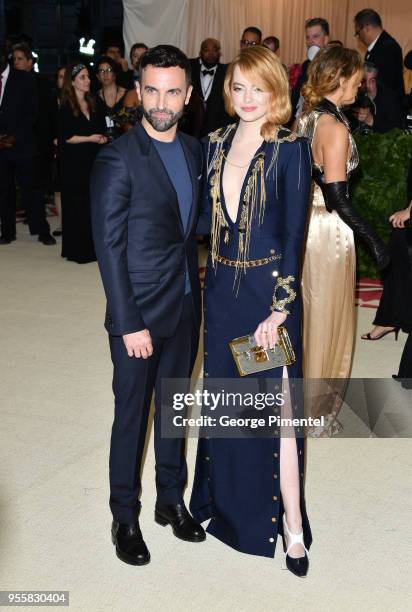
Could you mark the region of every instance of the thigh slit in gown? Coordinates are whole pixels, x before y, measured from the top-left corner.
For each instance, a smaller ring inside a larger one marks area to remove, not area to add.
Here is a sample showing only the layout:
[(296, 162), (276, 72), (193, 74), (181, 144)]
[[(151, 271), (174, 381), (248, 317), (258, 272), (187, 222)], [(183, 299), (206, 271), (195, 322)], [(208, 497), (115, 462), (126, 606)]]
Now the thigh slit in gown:
[[(248, 260), (267, 258), (266, 264), (253, 267), (241, 272), (237, 283), (234, 267), (216, 261), (213, 266), (213, 240), (206, 267), (204, 294), (204, 386), (213, 385), (213, 379), (240, 378), (228, 343), (234, 338), (254, 332), (258, 324), (269, 316), (276, 281), (279, 275), (287, 276), (290, 253), (285, 239), (286, 227), (292, 217), (297, 223), (297, 244), (303, 244), (307, 207), (310, 185), (310, 158), (306, 141), (294, 138), (291, 142), (281, 143), (276, 152), (276, 143), (264, 143), (255, 158), (264, 160), (266, 203), (263, 222), (259, 224), (259, 215), (252, 217)], [(199, 438), (194, 481), (190, 509), (196, 519), (202, 522), (211, 518), (206, 531), (238, 551), (273, 558), (276, 548), (277, 536), (283, 532), (282, 523), (283, 505), (280, 490), (280, 436), (273, 437), (219, 438)], [(235, 223), (227, 215), (220, 181), (219, 183), (224, 221), (221, 229), (222, 239), (218, 244), (218, 255), (234, 262), (239, 258), (238, 244), (243, 230), (241, 221), (247, 213), (242, 208)], [(301, 304), (298, 280), (294, 286), (296, 293), (292, 311), (285, 323), (297, 357), (296, 362), (287, 368), (289, 378), (301, 378)], [(304, 438), (296, 435), (300, 489), (300, 500), (305, 546), (310, 547), (312, 537), (306, 510), (304, 492)], [(260, 389), (282, 379), (283, 367), (252, 375)], [(227, 152), (236, 125), (227, 129), (229, 137), (222, 145), (223, 151)], [(244, 185), (249, 186), (256, 164), (252, 161)], [(216, 142), (209, 142), (206, 157), (209, 162), (213, 155)], [(274, 173), (266, 172), (275, 156)], [(217, 166), (212, 164), (211, 183)], [(300, 169), (303, 182), (296, 181)], [(298, 278), (299, 272), (294, 267), (293, 274)]]

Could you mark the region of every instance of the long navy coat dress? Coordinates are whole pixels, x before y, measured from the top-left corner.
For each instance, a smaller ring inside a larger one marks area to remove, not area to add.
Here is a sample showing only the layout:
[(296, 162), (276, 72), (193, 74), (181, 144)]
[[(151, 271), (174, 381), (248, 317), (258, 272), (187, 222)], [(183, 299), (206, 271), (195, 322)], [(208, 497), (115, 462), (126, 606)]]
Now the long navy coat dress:
[[(204, 147), (207, 166), (208, 193), (205, 199), (205, 210), (198, 229), (199, 233), (206, 232), (207, 218), (211, 224), (211, 246), (206, 269), (204, 299), (204, 376), (210, 382), (212, 378), (231, 378), (239, 375), (228, 344), (232, 339), (253, 332), (261, 321), (269, 317), (271, 305), (276, 310), (289, 313), (284, 324), (290, 336), (297, 358), (294, 364), (288, 367), (288, 378), (302, 377), (300, 272), (311, 179), (311, 159), (308, 141), (281, 127), (272, 141), (265, 141), (256, 152), (247, 172), (240, 196), (239, 212), (235, 224), (230, 218), (225, 207), (222, 178), (225, 160), (236, 130), (236, 124), (210, 134)], [(238, 551), (269, 557), (274, 557), (278, 532), (282, 534), (283, 506), (280, 491), (280, 437), (224, 438), (199, 438), (194, 482), (190, 505), (194, 517), (201, 522), (211, 518), (207, 531)], [(300, 482), (301, 504), (305, 547), (309, 548), (312, 538), (304, 501), (304, 438), (296, 436)], [(260, 373), (262, 378), (282, 378), (283, 367)], [(243, 266), (245, 261), (268, 259), (266, 263), (252, 267)], [(238, 263), (230, 265), (221, 262), (221, 257)]]

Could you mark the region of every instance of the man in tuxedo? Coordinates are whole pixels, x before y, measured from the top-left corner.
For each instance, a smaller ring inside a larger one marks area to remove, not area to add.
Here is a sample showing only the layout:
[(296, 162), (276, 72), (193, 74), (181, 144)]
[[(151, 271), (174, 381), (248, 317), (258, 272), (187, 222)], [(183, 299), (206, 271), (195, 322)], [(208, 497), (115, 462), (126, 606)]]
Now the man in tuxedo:
[(396, 92), (399, 98), (403, 101), (404, 93), (403, 66), (403, 60), (402, 49), (395, 39), (383, 29), (381, 19), (378, 13), (371, 9), (364, 9), (357, 13), (354, 19), (355, 31), (355, 36), (358, 37), (367, 48), (365, 56), (365, 60), (375, 65), (378, 70), (380, 81), (389, 88)]
[(0, 47), (0, 182), (1, 186), (0, 211), (0, 222), (1, 226), (0, 241), (1, 245), (9, 244), (16, 239), (16, 196), (15, 177), (19, 183), (23, 207), (27, 210), (29, 227), (32, 234), (38, 234), (38, 240), (46, 244), (55, 244), (55, 240), (50, 235), (50, 229), (45, 216), (44, 203), (38, 195), (34, 166), (34, 159), (37, 153), (35, 134), (35, 127), (38, 111), (38, 97), (34, 80), (29, 73), (11, 68), (7, 62), (7, 52), (5, 47)]
[(160, 45), (146, 52), (141, 59), (137, 86), (143, 109), (143, 122), (103, 149), (96, 159), (91, 179), (93, 233), (98, 261), (107, 300), (105, 326), (108, 332), (113, 368), (113, 387), (115, 398), (115, 411), (110, 450), (110, 507), (113, 515), (112, 538), (118, 558), (129, 564), (142, 565), (149, 562), (150, 555), (142, 536), (138, 520), (141, 488), (140, 472), (152, 394), (155, 390), (154, 441), (155, 445), (157, 498), (154, 519), (163, 526), (171, 523), (175, 536), (186, 541), (199, 542), (205, 540), (205, 532), (189, 513), (182, 499), (187, 476), (183, 439), (161, 437), (161, 414), (165, 406), (165, 395), (161, 396), (161, 379), (186, 379), (190, 377), (198, 347), (201, 302), (195, 234), (201, 185), (201, 148), (198, 140), (177, 131), (177, 124), (190, 97), (190, 62), (180, 50), (170, 45)]
[(200, 128), (199, 136), (201, 137), (234, 121), (225, 111), (223, 99), (223, 87), (227, 66), (219, 63), (221, 52), (220, 42), (212, 38), (207, 38), (201, 44), (199, 57), (191, 60), (192, 80), (194, 92), (199, 97), (202, 102), (204, 111), (202, 124)]

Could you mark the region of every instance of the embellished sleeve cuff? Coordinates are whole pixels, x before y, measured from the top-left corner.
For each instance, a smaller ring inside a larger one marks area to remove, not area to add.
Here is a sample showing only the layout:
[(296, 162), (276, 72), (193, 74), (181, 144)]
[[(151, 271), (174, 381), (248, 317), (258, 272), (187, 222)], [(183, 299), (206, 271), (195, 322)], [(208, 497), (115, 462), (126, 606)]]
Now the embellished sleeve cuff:
[[(289, 285), (295, 281), (295, 276), (290, 275), (285, 278), (278, 276), (274, 291), (273, 296), (272, 304), (270, 309), (272, 312), (275, 311), (281, 312), (286, 314), (290, 314), (286, 307), (286, 305), (294, 301), (296, 297), (296, 291)], [(283, 289), (287, 296), (280, 300), (277, 295), (279, 289)]]

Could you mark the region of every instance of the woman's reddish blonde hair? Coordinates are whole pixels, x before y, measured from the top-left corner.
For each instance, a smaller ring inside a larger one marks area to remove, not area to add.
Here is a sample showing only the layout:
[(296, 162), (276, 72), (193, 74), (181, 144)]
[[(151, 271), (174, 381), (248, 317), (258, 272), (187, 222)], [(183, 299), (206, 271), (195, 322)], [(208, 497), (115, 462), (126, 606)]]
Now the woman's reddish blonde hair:
[(291, 106), (288, 77), (284, 68), (278, 57), (270, 50), (263, 46), (254, 46), (242, 50), (228, 66), (224, 83), (224, 102), (227, 113), (232, 116), (236, 115), (231, 96), (231, 90), (235, 68), (237, 65), (244, 75), (250, 82), (271, 94), (268, 107), (267, 118), (261, 129), (261, 134), (264, 139), (268, 140), (273, 137), (276, 127), (285, 123), (291, 118)]

